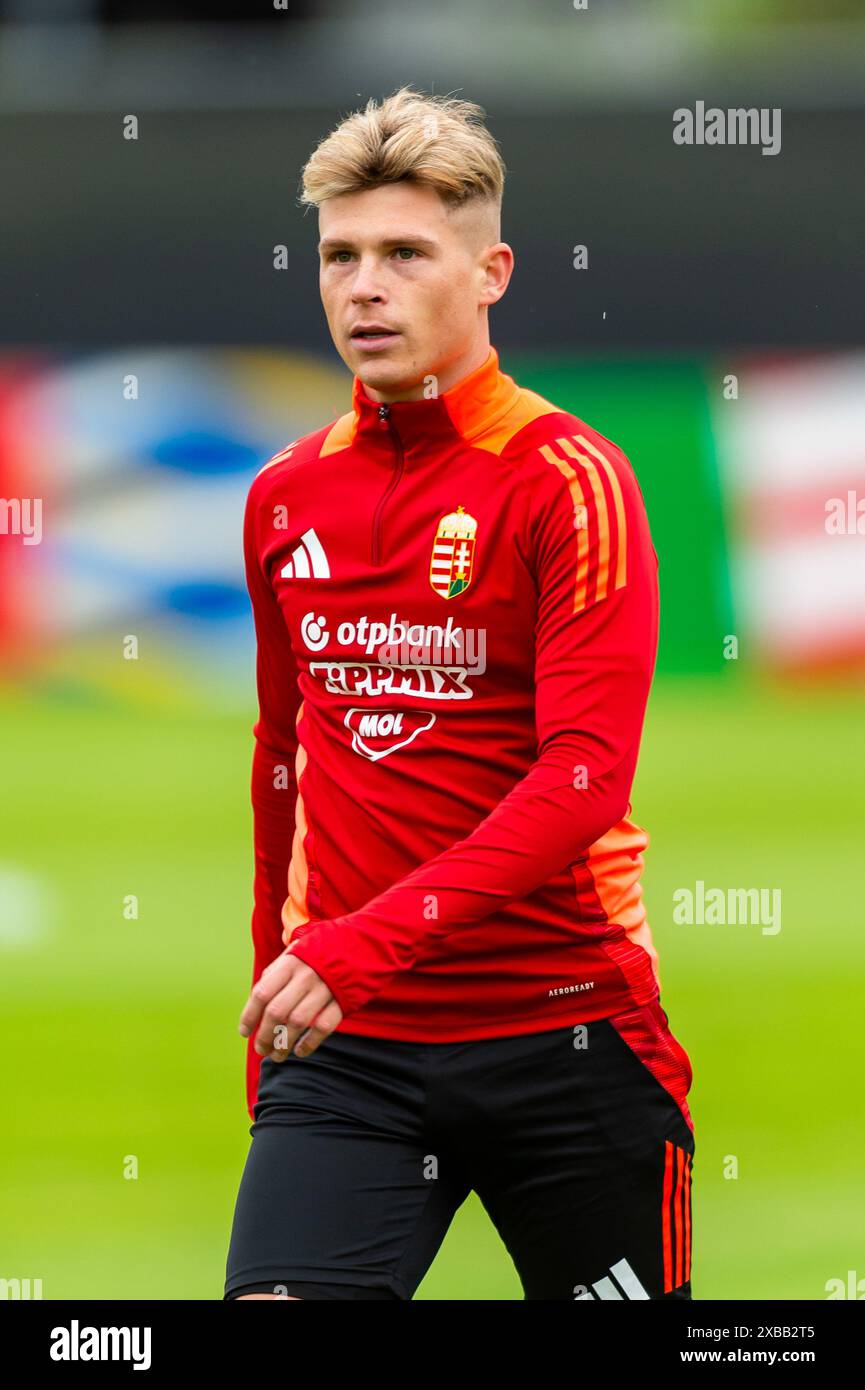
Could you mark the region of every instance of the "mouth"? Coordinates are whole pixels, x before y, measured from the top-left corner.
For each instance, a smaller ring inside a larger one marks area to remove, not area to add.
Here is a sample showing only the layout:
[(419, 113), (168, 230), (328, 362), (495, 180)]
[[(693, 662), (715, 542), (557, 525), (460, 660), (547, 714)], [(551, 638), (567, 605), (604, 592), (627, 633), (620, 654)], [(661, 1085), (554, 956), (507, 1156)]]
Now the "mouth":
[(386, 328), (373, 326), (369, 328), (356, 330), (349, 336), (352, 345), (363, 351), (379, 350), (392, 345), (400, 338), (400, 333)]

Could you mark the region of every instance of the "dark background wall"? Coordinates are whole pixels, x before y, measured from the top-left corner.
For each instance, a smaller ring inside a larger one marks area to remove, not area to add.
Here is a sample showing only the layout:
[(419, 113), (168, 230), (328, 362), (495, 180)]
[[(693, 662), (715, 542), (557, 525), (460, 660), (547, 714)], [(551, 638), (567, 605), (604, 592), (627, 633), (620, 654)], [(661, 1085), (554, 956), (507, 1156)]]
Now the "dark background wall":
[[(672, 142), (672, 100), (661, 109), (518, 111), (491, 102), (487, 114), (508, 166), (503, 233), (516, 251), (517, 267), (508, 295), (495, 312), (499, 340), (530, 349), (712, 348), (729, 345), (846, 345), (861, 342), (865, 279), (865, 182), (861, 174), (865, 109), (783, 111), (781, 153), (764, 157), (758, 147), (679, 147)], [(112, 111), (5, 111), (0, 117), (2, 156), (2, 341), (7, 345), (102, 345), (121, 342), (288, 343), (331, 351), (317, 292), (317, 216), (295, 202), (302, 162), (347, 104), (337, 108), (141, 111), (138, 141), (122, 138), (123, 105)], [(589, 270), (572, 270), (571, 248), (581, 242), (589, 248)], [(282, 242), (289, 248), (289, 270), (274, 271), (272, 247)]]

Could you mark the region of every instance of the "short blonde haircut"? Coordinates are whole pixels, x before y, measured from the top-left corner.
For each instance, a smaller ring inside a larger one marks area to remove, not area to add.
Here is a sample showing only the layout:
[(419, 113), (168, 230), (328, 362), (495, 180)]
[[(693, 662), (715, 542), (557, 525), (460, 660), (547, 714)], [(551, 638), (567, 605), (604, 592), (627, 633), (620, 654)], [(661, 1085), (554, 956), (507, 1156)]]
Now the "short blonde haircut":
[(428, 96), (404, 85), (378, 104), (371, 98), (364, 109), (345, 117), (315, 149), (302, 170), (300, 203), (317, 207), (330, 198), (404, 180), (434, 188), (449, 208), (461, 207), (475, 200), (487, 200), (500, 213), (506, 169), (494, 139), (484, 124), (485, 110), (475, 103), (448, 96)]

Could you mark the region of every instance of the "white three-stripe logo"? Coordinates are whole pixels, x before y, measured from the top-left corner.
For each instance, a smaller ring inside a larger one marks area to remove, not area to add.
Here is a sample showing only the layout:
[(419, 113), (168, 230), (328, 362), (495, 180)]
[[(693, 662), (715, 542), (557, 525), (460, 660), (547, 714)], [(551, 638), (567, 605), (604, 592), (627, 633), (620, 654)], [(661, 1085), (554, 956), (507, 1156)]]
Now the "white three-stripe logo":
[(313, 527), (304, 532), (289, 561), (280, 571), (282, 577), (291, 578), (316, 578), (323, 579), (331, 577), (328, 561), (322, 545)]
[(588, 1291), (578, 1295), (575, 1301), (616, 1300), (648, 1300), (649, 1295), (630, 1266), (627, 1260), (623, 1259), (610, 1267), (610, 1272), (614, 1279), (605, 1276), (592, 1285), (593, 1292)]

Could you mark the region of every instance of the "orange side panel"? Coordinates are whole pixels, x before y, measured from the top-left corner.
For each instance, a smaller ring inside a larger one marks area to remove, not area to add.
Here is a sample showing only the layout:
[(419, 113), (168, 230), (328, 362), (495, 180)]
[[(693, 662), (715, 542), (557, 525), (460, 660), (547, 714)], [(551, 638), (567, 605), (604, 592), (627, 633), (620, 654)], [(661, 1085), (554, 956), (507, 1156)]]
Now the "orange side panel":
[(643, 828), (628, 819), (622, 819), (593, 845), (588, 852), (587, 867), (592, 878), (597, 896), (608, 920), (624, 927), (630, 940), (643, 947), (651, 957), (654, 974), (658, 977), (658, 957), (654, 946), (643, 900), (640, 877), (643, 866), (643, 853), (649, 842), (649, 836)]
[[(303, 798), (299, 790), (296, 801), (295, 824), (291, 859), (288, 871), (288, 896), (281, 910), (284, 943), (288, 945), (294, 929), (310, 920), (308, 893), (309, 871), (304, 842), (309, 831)], [(308, 760), (305, 747), (298, 741), (295, 763), (296, 777), (298, 789)], [(296, 715), (298, 723), (304, 711), (302, 702)]]

